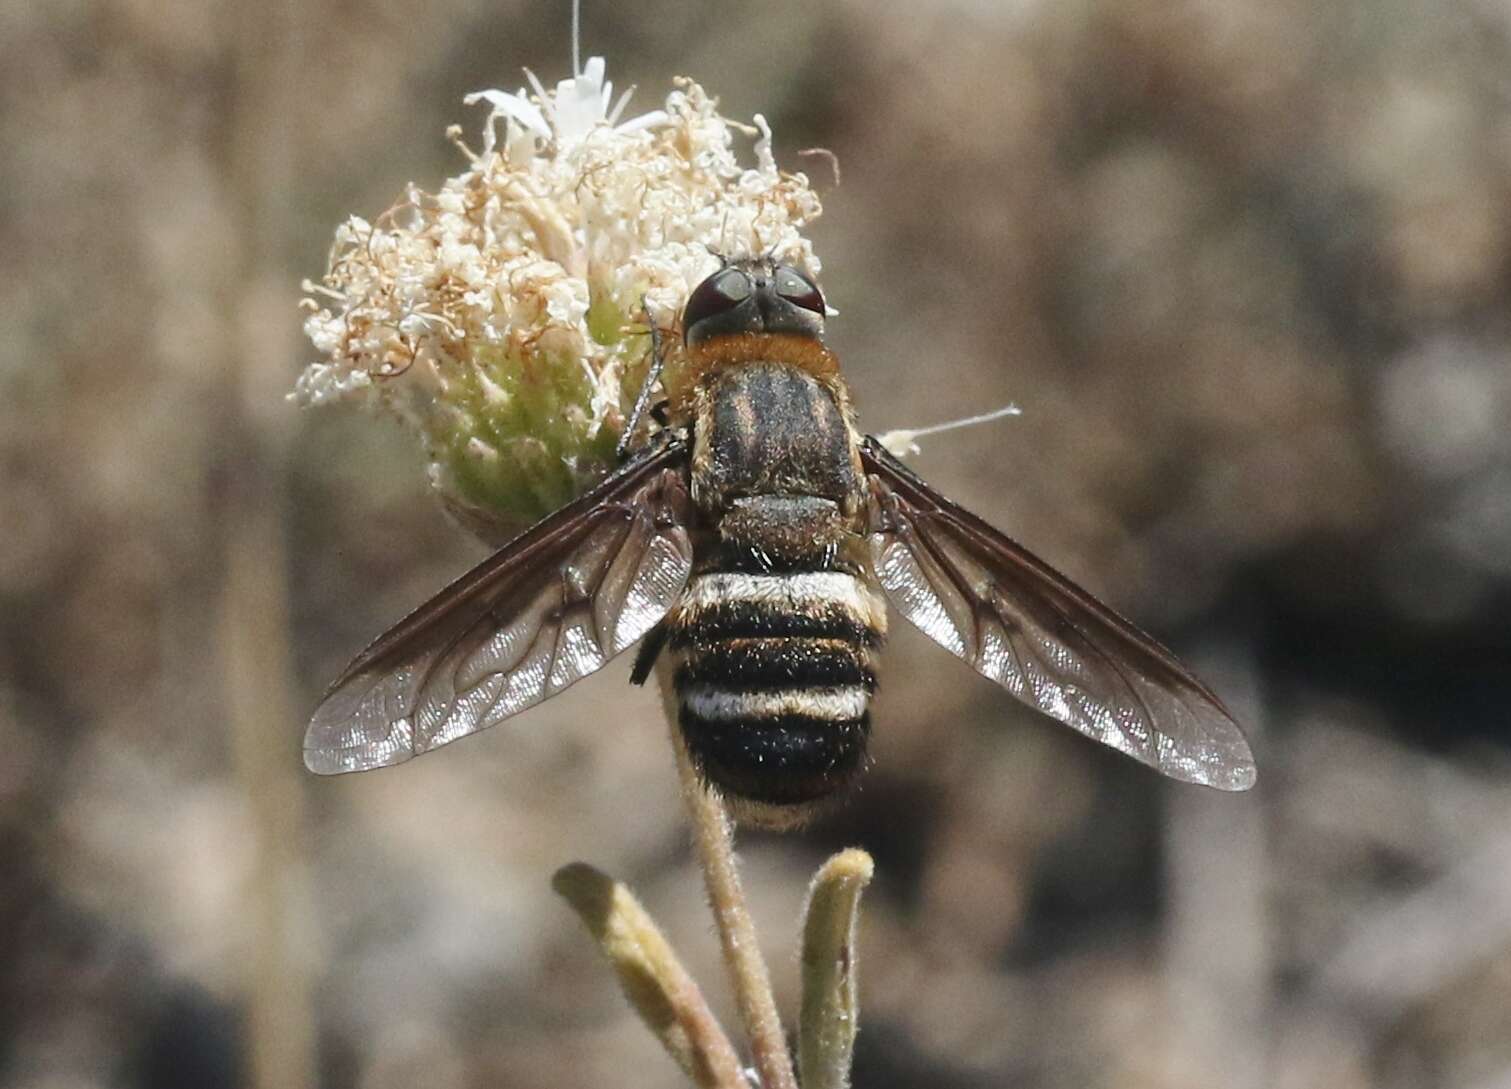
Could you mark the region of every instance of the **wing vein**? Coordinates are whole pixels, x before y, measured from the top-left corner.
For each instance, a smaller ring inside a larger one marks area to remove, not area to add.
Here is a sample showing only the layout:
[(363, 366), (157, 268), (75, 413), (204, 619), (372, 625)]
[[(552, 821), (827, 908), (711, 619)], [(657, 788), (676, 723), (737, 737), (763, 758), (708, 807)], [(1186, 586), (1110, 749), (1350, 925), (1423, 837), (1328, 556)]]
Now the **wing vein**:
[[(363, 770), (394, 764), (477, 731), (545, 699), (601, 667), (620, 650), (620, 635), (635, 635), (658, 621), (684, 587), (692, 565), (687, 441), (680, 432), (665, 432), (658, 444), (585, 495), (542, 521), (436, 595), (361, 653), (329, 689), (312, 718), (304, 741), (306, 765), (321, 773)], [(628, 595), (616, 593), (622, 587), (639, 587), (631, 629), (620, 626)]]
[[(1152, 731), (1157, 729), (1157, 715), (1137, 685), (1131, 681), (1119, 660), (1105, 649), (1083, 628), (1057, 599), (1060, 588), (1042, 581), (1037, 585), (1045, 591), (1040, 599), (1050, 608), (1069, 632), (1074, 633), (1082, 647), (1100, 660), (1117, 679), (1123, 688), (1137, 703), (1142, 716)], [(935, 511), (936, 516), (944, 518), (969, 540), (976, 541), (976, 535), (945, 511)], [(1119, 731), (1128, 736), (1119, 723)], [(976, 559), (982, 562), (979, 550)], [(1180, 694), (1174, 693), (1179, 700)]]
[(873, 551), (889, 600), (933, 639), (1038, 710), (1173, 777), (1230, 790), (1247, 789), (1254, 781), (1254, 760), (1241, 731), (1219, 698), (1158, 641), (987, 523), (937, 493), (869, 437), (862, 444), (862, 462), (871, 479)]

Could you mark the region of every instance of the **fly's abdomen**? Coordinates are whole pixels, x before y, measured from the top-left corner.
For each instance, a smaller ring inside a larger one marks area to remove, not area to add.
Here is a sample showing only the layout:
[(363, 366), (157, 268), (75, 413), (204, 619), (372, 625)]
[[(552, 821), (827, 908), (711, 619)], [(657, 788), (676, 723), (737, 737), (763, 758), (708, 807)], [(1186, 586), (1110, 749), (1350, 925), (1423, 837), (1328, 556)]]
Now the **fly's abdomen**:
[(857, 575), (835, 570), (787, 572), (708, 571), (695, 577), (668, 618), (668, 648), (673, 656), (680, 725), (690, 753), (703, 775), (750, 808), (776, 807), (777, 811), (806, 805), (838, 792), (863, 768), (869, 727), (869, 700), (875, 689), (874, 656), (885, 634), (885, 606), (877, 593)]

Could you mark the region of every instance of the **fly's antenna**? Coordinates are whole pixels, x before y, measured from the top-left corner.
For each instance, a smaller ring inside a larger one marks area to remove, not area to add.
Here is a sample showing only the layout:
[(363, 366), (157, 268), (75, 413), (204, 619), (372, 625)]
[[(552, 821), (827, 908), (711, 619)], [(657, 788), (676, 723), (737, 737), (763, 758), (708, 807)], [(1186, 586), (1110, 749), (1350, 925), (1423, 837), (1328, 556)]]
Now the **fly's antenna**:
[(580, 61), (581, 25), (581, 5), (580, 0), (572, 0), (571, 7), (571, 42), (572, 54), (571, 58), (572, 72), (574, 79), (582, 75), (582, 70)]
[(900, 459), (921, 452), (915, 440), (920, 437), (990, 422), (1006, 417), (1021, 415), (1021, 408), (1012, 402), (1005, 406), (989, 412), (916, 429), (897, 429), (875, 436), (877, 441), (892, 455)]
[[(726, 209), (720, 233), (721, 245), (724, 251), (722, 258), (727, 266), (739, 263), (748, 263), (755, 259), (755, 245), (758, 241), (753, 222), (747, 224), (742, 222), (743, 217), (733, 214), (733, 210)], [(748, 235), (748, 240), (741, 242), (741, 235)]]
[(730, 267), (734, 264), (734, 259), (721, 249), (700, 240), (692, 240), (689, 244), (701, 247), (709, 257), (719, 262), (717, 272)]

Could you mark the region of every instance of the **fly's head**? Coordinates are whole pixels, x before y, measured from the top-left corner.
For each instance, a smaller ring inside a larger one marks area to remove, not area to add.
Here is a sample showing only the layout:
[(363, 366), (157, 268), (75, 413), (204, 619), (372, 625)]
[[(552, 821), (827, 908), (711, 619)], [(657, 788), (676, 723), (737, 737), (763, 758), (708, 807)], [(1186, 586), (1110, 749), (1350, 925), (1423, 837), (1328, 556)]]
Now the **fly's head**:
[(821, 341), (824, 330), (825, 302), (816, 284), (799, 269), (764, 258), (733, 260), (701, 282), (690, 295), (682, 313), (685, 344), (692, 348), (713, 338), (747, 333), (792, 334)]

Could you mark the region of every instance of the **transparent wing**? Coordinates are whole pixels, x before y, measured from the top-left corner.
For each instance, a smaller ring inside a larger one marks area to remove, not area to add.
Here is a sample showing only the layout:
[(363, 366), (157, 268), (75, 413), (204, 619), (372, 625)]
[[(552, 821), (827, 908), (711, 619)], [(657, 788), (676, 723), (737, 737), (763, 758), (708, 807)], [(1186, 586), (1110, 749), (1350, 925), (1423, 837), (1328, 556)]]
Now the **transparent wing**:
[(1257, 773), (1248, 744), (1224, 704), (1161, 644), (979, 518), (942, 497), (871, 439), (867, 438), (861, 450), (872, 493), (872, 556), (876, 573), (892, 605), (930, 637), (1021, 700), (1065, 724), (1176, 779), (1234, 791), (1251, 788)]
[(548, 698), (601, 667), (656, 625), (680, 593), (692, 567), (692, 550), (686, 527), (689, 513), (686, 447), (675, 439), (610, 478), (593, 491), (539, 523), (414, 612), (362, 653), (330, 688), (312, 718), (304, 741), (305, 764), (315, 773), (332, 774), (389, 766), (483, 729)]

